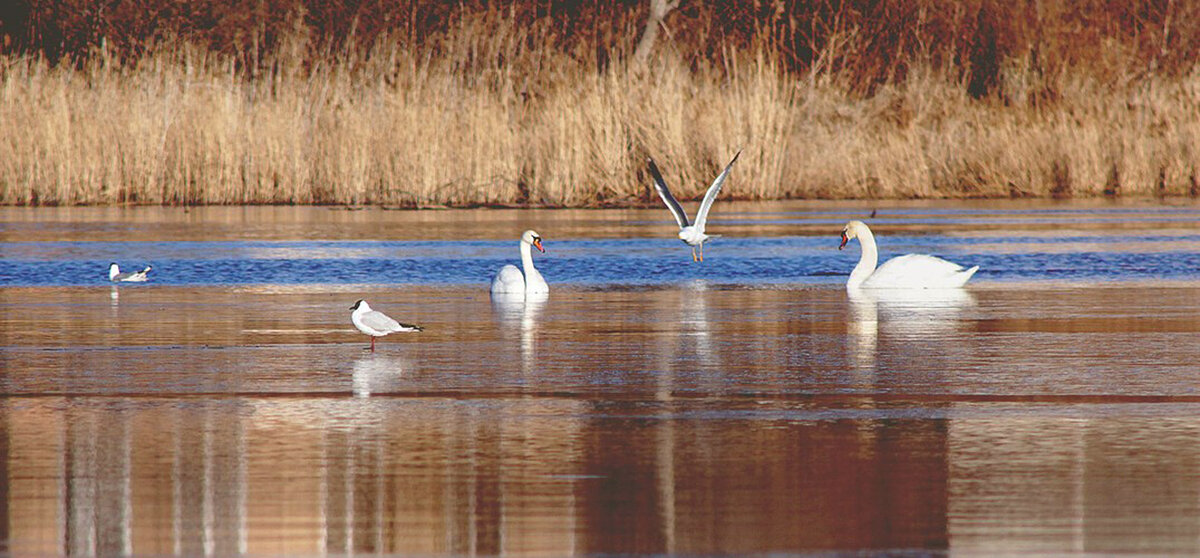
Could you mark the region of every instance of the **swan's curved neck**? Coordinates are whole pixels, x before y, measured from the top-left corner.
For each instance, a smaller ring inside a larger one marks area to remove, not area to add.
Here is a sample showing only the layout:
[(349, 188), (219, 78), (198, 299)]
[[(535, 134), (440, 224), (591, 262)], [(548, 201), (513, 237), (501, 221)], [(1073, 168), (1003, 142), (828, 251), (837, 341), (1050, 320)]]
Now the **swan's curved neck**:
[(878, 262), (878, 255), (876, 243), (872, 232), (864, 227), (858, 233), (857, 237), (861, 247), (861, 253), (860, 260), (851, 273), (847, 283), (847, 288), (856, 288), (862, 284), (875, 270)]
[(528, 276), (531, 270), (532, 271), (536, 272), (533, 262), (532, 253), (532, 246), (525, 242), (520, 242), (520, 250), (523, 272)]

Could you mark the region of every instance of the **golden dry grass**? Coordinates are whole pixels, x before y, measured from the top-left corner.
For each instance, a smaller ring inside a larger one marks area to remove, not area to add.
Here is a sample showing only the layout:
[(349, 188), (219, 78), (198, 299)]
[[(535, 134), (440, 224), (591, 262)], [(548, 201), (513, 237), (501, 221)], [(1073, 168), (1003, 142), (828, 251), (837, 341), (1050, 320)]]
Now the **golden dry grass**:
[[(817, 63), (803, 75), (790, 71), (770, 49), (754, 47), (722, 53), (723, 65), (694, 63), (667, 48), (643, 67), (617, 58), (603, 66), (528, 46), (539, 39), (511, 23), (466, 18), (432, 49), (416, 49), (384, 37), (368, 50), (330, 53), (311, 62), (303, 33), (296, 33), (251, 75), (233, 59), (184, 42), (161, 46), (128, 63), (99, 52), (78, 66), (50, 64), (40, 57), (7, 55), (0, 58), (0, 204), (175, 204), (320, 203), (419, 206), (489, 204), (587, 206), (652, 202), (644, 157), (653, 155), (680, 197), (697, 198), (737, 149), (744, 152), (723, 195), (743, 199), (1167, 195), (1197, 195), (1200, 163), (1200, 72), (1165, 75), (1130, 70), (1117, 81), (1071, 70), (1036, 72), (1026, 60), (1004, 60), (997, 94), (976, 100), (955, 72), (932, 63), (912, 65), (904, 79), (886, 82), (866, 96), (845, 73)], [(1052, 102), (1038, 97), (1044, 90), (1056, 93)]]

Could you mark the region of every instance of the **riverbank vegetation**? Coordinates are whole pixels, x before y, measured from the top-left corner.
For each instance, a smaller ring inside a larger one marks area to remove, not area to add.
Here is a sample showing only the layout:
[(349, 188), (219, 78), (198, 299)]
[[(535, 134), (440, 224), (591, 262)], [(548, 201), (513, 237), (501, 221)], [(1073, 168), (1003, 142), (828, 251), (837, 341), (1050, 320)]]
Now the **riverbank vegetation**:
[(634, 0), (589, 7), (569, 2), (331, 2), (272, 0), (256, 3), (143, 0), (106, 12), (94, 2), (22, 0), (0, 18), (0, 203), (17, 205), (318, 203), (405, 206), (601, 206), (655, 203), (644, 159), (653, 155), (677, 194), (695, 199), (736, 151), (744, 151), (723, 195), (740, 199), (1200, 195), (1200, 7), (1174, 0), (1132, 2), (828, 1), (702, 3)]

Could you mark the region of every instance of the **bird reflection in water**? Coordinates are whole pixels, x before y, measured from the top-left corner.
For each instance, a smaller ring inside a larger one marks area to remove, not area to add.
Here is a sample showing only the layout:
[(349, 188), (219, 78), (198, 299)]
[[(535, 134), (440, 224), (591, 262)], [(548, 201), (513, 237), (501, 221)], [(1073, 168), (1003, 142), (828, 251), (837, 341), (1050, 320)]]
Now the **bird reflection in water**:
[(694, 350), (697, 357), (703, 361), (709, 360), (716, 357), (712, 341), (709, 312), (709, 304), (710, 288), (709, 283), (703, 280), (696, 280), (686, 284), (684, 297), (680, 309), (679, 323), (682, 327), (681, 333), (694, 340)]
[(410, 368), (411, 364), (406, 357), (394, 354), (364, 352), (353, 364), (352, 385), (353, 392), (356, 397), (368, 397), (373, 393), (385, 392), (395, 387), (395, 383), (403, 377), (404, 371)]
[(500, 322), (502, 335), (507, 339), (515, 332), (519, 337), (521, 370), (522, 374), (529, 374), (534, 371), (537, 358), (537, 335), (541, 315), (548, 300), (548, 293), (492, 293), (491, 301), (494, 314)]
[(849, 340), (848, 357), (855, 371), (875, 371), (881, 332), (889, 338), (904, 341), (893, 348), (899, 352), (916, 351), (927, 354), (935, 351), (937, 347), (959, 331), (965, 311), (975, 305), (975, 298), (968, 290), (953, 288), (949, 289), (848, 289), (849, 311), (848, 336)]

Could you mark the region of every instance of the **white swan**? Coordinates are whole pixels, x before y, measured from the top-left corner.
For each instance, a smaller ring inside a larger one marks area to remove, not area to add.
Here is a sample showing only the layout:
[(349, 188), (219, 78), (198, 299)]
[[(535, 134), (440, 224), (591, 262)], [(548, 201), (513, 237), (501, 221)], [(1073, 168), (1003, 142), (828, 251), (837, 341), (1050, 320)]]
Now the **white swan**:
[(374, 352), (375, 346), (375, 338), (387, 335), (396, 332), (415, 332), (424, 330), (421, 326), (400, 323), (383, 313), (372, 310), (365, 300), (360, 299), (351, 308), (352, 312), (351, 319), (356, 328), (363, 333), (371, 336), (371, 351)]
[[(648, 158), (649, 168), (655, 182), (656, 190), (674, 217), (680, 229), (678, 237), (692, 248), (693, 261), (703, 261), (703, 244), (707, 239), (721, 235), (706, 235), (704, 231), (708, 214), (720, 191), (723, 184), (740, 153), (739, 151), (712, 184), (706, 193), (697, 212), (695, 222), (689, 225), (687, 216), (682, 207), (669, 190), (660, 172), (652, 158)], [(700, 249), (698, 258), (696, 247)]]
[(148, 280), (147, 274), (152, 270), (152, 266), (147, 266), (140, 271), (121, 273), (118, 264), (114, 262), (110, 264), (109, 271), (109, 278), (111, 282), (144, 282)]
[(541, 252), (545, 253), (540, 235), (532, 230), (526, 230), (521, 237), (519, 245), (523, 271), (515, 266), (510, 264), (503, 266), (493, 279), (490, 290), (492, 294), (510, 294), (537, 295), (549, 293), (548, 285), (538, 270), (534, 267), (531, 248), (535, 247)]
[(858, 238), (862, 249), (860, 260), (851, 273), (847, 282), (847, 289), (866, 288), (903, 288), (918, 289), (962, 287), (978, 269), (978, 266), (967, 268), (940, 258), (928, 255), (910, 254), (893, 258), (877, 268), (878, 254), (874, 236), (866, 224), (860, 221), (849, 221), (843, 230), (839, 250), (844, 248), (851, 239)]

